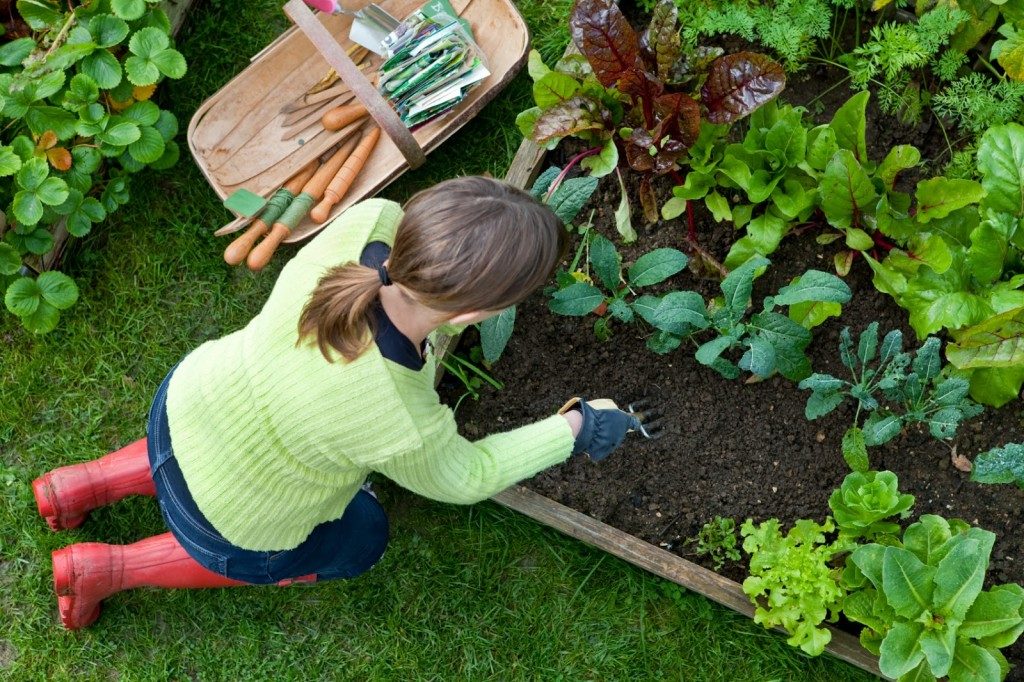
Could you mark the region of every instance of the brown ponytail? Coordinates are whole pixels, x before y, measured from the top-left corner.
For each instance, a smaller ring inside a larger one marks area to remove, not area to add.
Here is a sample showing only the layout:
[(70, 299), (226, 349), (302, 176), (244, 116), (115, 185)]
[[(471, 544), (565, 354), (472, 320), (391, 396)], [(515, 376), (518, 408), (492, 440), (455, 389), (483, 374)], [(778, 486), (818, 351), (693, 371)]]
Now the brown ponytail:
[[(498, 311), (518, 303), (546, 281), (565, 254), (569, 240), (561, 220), (546, 206), (525, 192), (506, 183), (484, 177), (472, 176), (445, 181), (416, 194), (405, 206), (387, 268), (391, 281), (423, 306), (452, 315), (475, 311)], [(299, 341), (314, 333), (321, 353), (330, 360), (329, 348), (335, 349), (348, 361), (356, 359), (370, 345), (374, 331), (372, 309), (382, 283), (377, 270), (349, 262), (330, 270), (320, 281), (303, 311), (299, 323)]]

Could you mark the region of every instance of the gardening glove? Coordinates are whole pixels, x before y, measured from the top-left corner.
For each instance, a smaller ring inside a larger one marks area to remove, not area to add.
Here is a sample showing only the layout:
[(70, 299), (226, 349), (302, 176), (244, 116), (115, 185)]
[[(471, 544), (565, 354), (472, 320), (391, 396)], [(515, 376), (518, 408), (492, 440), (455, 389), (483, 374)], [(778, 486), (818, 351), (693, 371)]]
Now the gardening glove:
[(573, 397), (557, 413), (564, 414), (571, 410), (578, 410), (582, 416), (582, 425), (575, 439), (572, 455), (586, 453), (592, 461), (601, 461), (620, 445), (629, 431), (640, 429), (641, 423), (637, 417), (620, 409), (612, 400), (600, 399), (588, 402), (581, 398)]

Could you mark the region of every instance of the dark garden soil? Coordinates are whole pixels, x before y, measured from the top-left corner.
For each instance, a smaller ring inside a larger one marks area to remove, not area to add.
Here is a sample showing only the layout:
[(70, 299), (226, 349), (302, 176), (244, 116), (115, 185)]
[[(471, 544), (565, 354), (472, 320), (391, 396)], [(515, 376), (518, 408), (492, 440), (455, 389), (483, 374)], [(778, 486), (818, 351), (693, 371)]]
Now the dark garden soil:
[[(780, 376), (752, 384), (727, 380), (695, 361), (692, 344), (661, 357), (644, 346), (651, 329), (641, 325), (616, 324), (613, 338), (601, 343), (591, 329), (596, 317), (570, 318), (549, 313), (546, 297), (539, 293), (520, 306), (513, 336), (494, 373), (506, 384), (501, 392), (488, 389), (479, 401), (463, 400), (457, 418), (466, 437), (474, 439), (548, 416), (570, 396), (611, 397), (622, 403), (643, 396), (654, 398), (668, 417), (667, 434), (655, 442), (632, 436), (621, 449), (599, 465), (577, 458), (526, 481), (529, 488), (613, 526), (711, 568), (709, 561), (695, 555), (687, 540), (715, 515), (759, 521), (776, 516), (786, 525), (799, 518), (821, 519), (829, 513), (827, 499), (849, 471), (840, 453), (840, 439), (854, 417), (854, 406), (846, 404), (824, 419), (812, 422), (803, 417), (807, 393)], [(872, 468), (897, 472), (901, 491), (915, 494), (914, 516), (929, 513), (961, 518), (998, 534), (988, 576), (990, 583), (1024, 582), (1024, 492), (1014, 487), (977, 484), (951, 465), (951, 448), (922, 430), (910, 430), (888, 444), (870, 450)], [(846, 279), (854, 294), (841, 316), (817, 328), (808, 351), (814, 370), (846, 377), (837, 353), (839, 330), (849, 325), (855, 334), (875, 320), (883, 330), (902, 328), (906, 345), (916, 342), (905, 311), (873, 287), (868, 265), (858, 258)], [(785, 239), (766, 274), (755, 283), (754, 304), (807, 269), (831, 270), (836, 246), (821, 246), (813, 238), (824, 228), (812, 224)], [(1022, 440), (1022, 407), (1017, 401), (962, 425), (952, 445), (969, 458), (994, 446)], [(880, 159), (893, 144), (912, 143), (922, 149), (923, 159), (935, 159), (945, 148), (941, 129), (901, 127), (871, 107), (868, 131), (872, 159)], [(620, 247), (625, 267), (642, 254), (665, 245), (685, 250), (686, 216), (643, 229), (640, 206), (634, 204), (633, 217), (641, 236), (636, 245)], [(604, 179), (582, 218), (594, 209), (594, 227), (619, 244), (612, 217), (620, 196), (614, 175)], [(737, 235), (730, 224), (715, 224), (703, 208), (697, 208), (697, 227), (701, 245), (721, 260)], [(808, 103), (835, 82), (834, 74), (810, 71), (802, 81), (791, 82), (781, 98), (792, 103)], [(707, 297), (719, 293), (718, 282), (686, 271), (667, 282), (671, 289), (695, 289)], [(844, 84), (825, 94), (810, 110), (821, 123), (851, 94)], [(463, 392), (460, 384), (446, 378), (441, 395), (453, 405)], [(744, 562), (730, 562), (719, 572), (740, 582), (746, 575)], [(1003, 652), (1018, 663), (1024, 663), (1024, 644)], [(663, 204), (671, 182), (656, 183)], [(472, 332), (463, 337), (463, 351), (477, 340)], [(548, 162), (564, 163), (557, 150)], [(1019, 665), (1010, 679), (1024, 679)]]

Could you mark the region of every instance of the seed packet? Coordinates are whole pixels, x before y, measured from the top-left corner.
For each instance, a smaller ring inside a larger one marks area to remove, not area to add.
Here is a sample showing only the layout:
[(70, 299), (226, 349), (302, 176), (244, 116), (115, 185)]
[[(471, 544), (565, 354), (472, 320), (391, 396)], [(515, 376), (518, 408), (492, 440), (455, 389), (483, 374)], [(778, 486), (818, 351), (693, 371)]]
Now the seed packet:
[(385, 59), (379, 70), (378, 89), (388, 99), (406, 125), (413, 128), (449, 111), (465, 98), (467, 92), (490, 75), (481, 50), (475, 42), (468, 22), (458, 19), (448, 0), (432, 0), (401, 23), (382, 43)]

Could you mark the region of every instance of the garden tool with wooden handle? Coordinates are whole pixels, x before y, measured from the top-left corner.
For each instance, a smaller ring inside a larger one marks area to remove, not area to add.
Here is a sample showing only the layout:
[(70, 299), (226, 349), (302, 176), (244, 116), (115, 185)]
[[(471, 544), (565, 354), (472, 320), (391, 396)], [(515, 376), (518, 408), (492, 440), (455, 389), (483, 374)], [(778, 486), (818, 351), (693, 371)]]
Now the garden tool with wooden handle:
[(270, 232), (249, 254), (246, 260), (248, 267), (254, 271), (260, 271), (267, 265), (276, 249), (306, 215), (315, 202), (321, 198), (327, 186), (359, 142), (359, 138), (352, 136), (315, 172), (302, 188), (300, 192), (273, 225)]
[(621, 444), (628, 432), (637, 432), (650, 440), (662, 436), (662, 423), (660, 412), (649, 407), (647, 401), (638, 401), (630, 404), (626, 410), (620, 409), (614, 401), (607, 399), (599, 399), (588, 401), (578, 397), (568, 400), (557, 412), (563, 415), (572, 410), (578, 410), (582, 416), (582, 425), (575, 439), (573, 454), (586, 454), (594, 461), (601, 461)]
[(315, 159), (289, 180), (271, 198), (262, 212), (245, 232), (230, 243), (224, 251), (224, 261), (231, 265), (238, 265), (245, 259), (252, 249), (255, 242), (269, 230), (269, 225), (274, 224), (290, 203), (312, 177), (318, 167), (319, 163)]
[(322, 223), (326, 221), (332, 209), (345, 195), (364, 165), (368, 157), (379, 139), (381, 133), (380, 128), (375, 126), (364, 133), (358, 145), (347, 159), (325, 190), (321, 202), (310, 211), (310, 218), (317, 223)]

